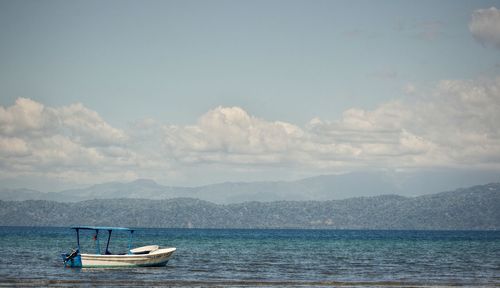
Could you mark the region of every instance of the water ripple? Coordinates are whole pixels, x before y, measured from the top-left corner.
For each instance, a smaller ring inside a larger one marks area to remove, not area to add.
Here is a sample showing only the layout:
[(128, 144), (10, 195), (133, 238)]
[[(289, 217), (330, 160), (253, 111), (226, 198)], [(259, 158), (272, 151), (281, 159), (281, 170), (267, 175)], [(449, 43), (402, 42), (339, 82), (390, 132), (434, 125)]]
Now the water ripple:
[[(57, 228), (36, 228), (0, 227), (0, 286), (45, 286), (49, 284), (63, 286), (95, 284), (110, 286), (128, 285), (147, 286), (253, 287), (281, 286), (285, 287), (324, 286), (358, 286), (362, 287), (387, 286), (500, 286), (500, 232), (402, 231), (346, 231), (324, 230), (274, 230), (146, 229), (137, 231), (135, 245), (139, 246), (156, 243), (166, 246), (174, 246), (178, 249), (166, 267), (122, 269), (64, 269), (59, 254), (75, 246), (74, 236), (69, 229)], [(112, 251), (118, 251), (120, 245), (126, 246), (127, 239), (117, 237)], [(82, 237), (82, 242), (90, 241), (90, 237)]]

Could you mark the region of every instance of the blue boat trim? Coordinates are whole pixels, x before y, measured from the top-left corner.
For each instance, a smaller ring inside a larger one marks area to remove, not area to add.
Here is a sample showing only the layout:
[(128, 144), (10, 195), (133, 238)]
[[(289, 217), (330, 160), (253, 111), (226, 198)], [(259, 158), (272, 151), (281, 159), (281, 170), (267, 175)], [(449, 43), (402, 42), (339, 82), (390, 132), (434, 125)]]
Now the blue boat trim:
[(119, 227), (97, 226), (74, 226), (70, 228), (72, 229), (76, 229), (89, 230), (113, 230), (130, 231), (134, 231), (134, 229), (127, 228), (123, 227)]

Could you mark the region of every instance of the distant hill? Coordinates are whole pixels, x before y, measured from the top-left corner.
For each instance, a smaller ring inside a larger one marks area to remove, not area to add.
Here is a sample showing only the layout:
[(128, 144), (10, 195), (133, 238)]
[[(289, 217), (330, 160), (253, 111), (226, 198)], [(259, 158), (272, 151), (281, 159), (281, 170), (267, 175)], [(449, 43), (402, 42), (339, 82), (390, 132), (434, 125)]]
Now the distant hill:
[[(313, 177), (295, 181), (257, 182), (231, 182), (195, 187), (186, 187), (164, 186), (151, 180), (141, 179), (127, 183), (113, 182), (95, 185), (85, 188), (46, 193), (24, 189), (0, 189), (0, 200), (11, 201), (34, 200), (43, 200), (65, 202), (76, 202), (97, 199), (126, 198), (138, 198), (155, 200), (177, 198), (194, 198), (220, 204), (228, 204), (252, 201), (270, 202), (275, 201), (318, 201), (347, 199), (353, 197), (382, 195), (386, 194), (411, 195), (421, 195), (443, 191), (471, 185), (460, 185), (465, 180), (457, 179), (449, 175), (441, 173), (434, 175), (423, 174), (418, 176), (401, 173), (395, 174), (376, 172), (358, 172), (340, 175), (328, 175)], [(455, 186), (450, 187), (450, 183), (456, 183)], [(443, 187), (443, 189), (438, 189), (435, 187)], [(500, 174), (497, 179), (500, 181)]]
[(352, 173), (354, 174), (319, 176), (296, 181), (256, 182), (230, 182), (194, 187), (186, 187), (164, 186), (146, 178), (127, 183), (112, 182), (94, 185), (80, 189), (72, 189), (59, 192), (42, 193), (34, 190), (20, 189), (8, 189), (0, 190), (0, 200), (14, 201), (31, 200), (44, 200), (64, 202), (76, 202), (95, 199), (134, 198), (151, 199), (194, 198), (221, 204), (239, 203), (249, 201), (257, 200), (265, 202), (289, 200), (301, 201), (308, 200), (330, 200), (347, 198), (351, 195), (361, 195), (365, 196), (381, 194), (394, 194), (399, 191), (378, 174), (364, 173)]
[(40, 200), (18, 201), (0, 201), (0, 226), (58, 226), (81, 225), (102, 225), (144, 227), (247, 228), (313, 228), (336, 229), (439, 229), (464, 230), (477, 229), (496, 230), (500, 229), (500, 183), (496, 183), (411, 198), (393, 195), (354, 198), (330, 201), (295, 201), (251, 202), (223, 205), (190, 198), (179, 198), (167, 200), (125, 199), (112, 199), (92, 200), (70, 203)]

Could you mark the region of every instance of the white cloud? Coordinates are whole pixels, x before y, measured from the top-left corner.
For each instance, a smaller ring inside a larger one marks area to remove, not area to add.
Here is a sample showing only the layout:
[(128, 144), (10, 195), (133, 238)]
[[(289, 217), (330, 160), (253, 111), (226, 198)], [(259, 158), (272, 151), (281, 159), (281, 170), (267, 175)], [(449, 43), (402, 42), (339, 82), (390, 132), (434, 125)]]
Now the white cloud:
[(6, 108), (0, 106), (0, 133), (7, 135), (40, 135), (63, 134), (68, 137), (77, 142), (83, 142), (94, 145), (99, 145), (118, 144), (126, 140), (126, 134), (122, 131), (112, 127), (107, 123), (94, 111), (88, 109), (79, 103), (58, 108), (46, 107), (42, 104), (26, 98), (18, 98), (13, 106)]
[(116, 180), (122, 181), (136, 177), (150, 178), (167, 182), (195, 173), (209, 176), (214, 171), (234, 175), (248, 171), (289, 171), (291, 175), (304, 173), (321, 174), (354, 171), (360, 169), (423, 169), (431, 167), (468, 167), (500, 170), (500, 78), (485, 80), (443, 80), (427, 94), (422, 94), (425, 89), (414, 90), (405, 100), (396, 100), (381, 104), (376, 109), (368, 110), (353, 108), (346, 110), (338, 120), (314, 118), (304, 126), (280, 121), (269, 121), (252, 115), (239, 107), (218, 107), (205, 113), (192, 125), (166, 125), (149, 118), (138, 121), (125, 130), (118, 129), (105, 122), (97, 113), (79, 104), (62, 107), (47, 107), (33, 100), (20, 98), (11, 107), (0, 107), (0, 177), (43, 177), (82, 184)]
[(7, 156), (25, 156), (29, 154), (29, 153), (26, 142), (23, 140), (19, 138), (15, 137), (4, 137), (0, 136), (0, 155)]
[(0, 106), (0, 132), (3, 134), (10, 135), (18, 133), (23, 133), (31, 131), (37, 131), (43, 128), (47, 123), (47, 118), (51, 116), (50, 113), (44, 113), (45, 108), (42, 104), (25, 98), (18, 98), (13, 106), (6, 108)]
[[(0, 107), (0, 147), (1, 175), (5, 176), (34, 175), (43, 175), (50, 177), (63, 178), (62, 175), (93, 174), (98, 178), (97, 174), (102, 175), (109, 173), (115, 174), (134, 164), (135, 153), (125, 147), (127, 137), (125, 132), (112, 127), (107, 123), (94, 111), (87, 109), (81, 103), (62, 107), (46, 107), (42, 104), (27, 98), (18, 98), (13, 106), (7, 107)], [(76, 176), (72, 181), (78, 182), (84, 179)]]
[(79, 103), (53, 110), (54, 112), (59, 118), (62, 126), (70, 130), (72, 134), (77, 141), (84, 142), (91, 144), (98, 145), (119, 144), (126, 140), (126, 134), (120, 130), (112, 127), (99, 116), (97, 112), (88, 109), (80, 103)]
[(473, 12), (471, 20), (469, 24), (469, 29), (475, 39), (479, 42), (484, 45), (488, 45), (490, 44), (494, 46), (498, 49), (500, 49), (500, 10), (494, 7), (487, 9), (478, 9)]
[(174, 154), (178, 162), (193, 163), (213, 162), (234, 165), (295, 165), (314, 169), (318, 168), (335, 170), (339, 167), (371, 167), (396, 168), (441, 166), (456, 167), (471, 165), (500, 166), (498, 162), (485, 162), (485, 157), (493, 157), (500, 154), (500, 99), (500, 78), (487, 81), (441, 81), (434, 90), (432, 95), (414, 95), (411, 101), (392, 101), (381, 105), (372, 111), (354, 108), (345, 111), (340, 119), (332, 122), (315, 118), (304, 127), (282, 122), (272, 122), (252, 116), (240, 108), (236, 107), (229, 108), (219, 107), (202, 116), (195, 125), (185, 126), (165, 126), (165, 147)]
[(208, 112), (199, 119), (197, 124), (192, 126), (164, 126), (166, 148), (177, 157), (189, 159), (189, 161), (198, 161), (217, 162), (225, 159), (229, 162), (241, 163), (260, 162), (264, 163), (280, 161), (279, 157), (292, 143), (295, 138), (302, 136), (303, 132), (299, 127), (285, 122), (270, 122), (251, 116), (245, 111), (238, 107), (219, 107)]

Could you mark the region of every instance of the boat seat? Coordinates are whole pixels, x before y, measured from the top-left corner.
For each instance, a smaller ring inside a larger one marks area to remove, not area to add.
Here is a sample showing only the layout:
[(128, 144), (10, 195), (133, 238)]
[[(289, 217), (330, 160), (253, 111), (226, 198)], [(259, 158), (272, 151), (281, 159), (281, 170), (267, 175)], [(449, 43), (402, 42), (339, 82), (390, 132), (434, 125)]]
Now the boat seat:
[(146, 245), (148, 246), (144, 246), (132, 249), (129, 251), (133, 254), (148, 254), (154, 251), (159, 249), (159, 246), (157, 245)]

